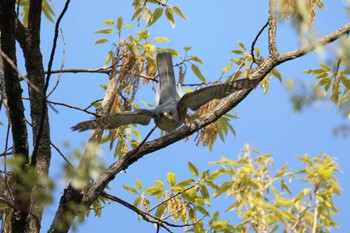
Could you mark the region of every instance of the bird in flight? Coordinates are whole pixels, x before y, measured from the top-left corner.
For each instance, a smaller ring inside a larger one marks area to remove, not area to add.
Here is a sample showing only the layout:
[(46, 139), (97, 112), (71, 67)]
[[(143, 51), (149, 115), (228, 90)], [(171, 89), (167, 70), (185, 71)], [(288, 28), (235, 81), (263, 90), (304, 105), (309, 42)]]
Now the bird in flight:
[(159, 75), (159, 101), (158, 106), (154, 109), (141, 109), (130, 112), (123, 112), (97, 118), (98, 119), (82, 122), (72, 127), (73, 130), (79, 131), (83, 131), (91, 129), (112, 129), (117, 128), (123, 125), (136, 124), (148, 125), (151, 119), (154, 119), (156, 126), (165, 131), (170, 132), (174, 130), (184, 123), (188, 108), (194, 111), (214, 99), (221, 99), (231, 94), (236, 91), (246, 89), (253, 89), (259, 82), (259, 80), (251, 80), (247, 78), (232, 81), (224, 84), (220, 84), (207, 87), (185, 94), (181, 97), (178, 93), (175, 78), (171, 53), (167, 52), (161, 52), (156, 55), (156, 59)]

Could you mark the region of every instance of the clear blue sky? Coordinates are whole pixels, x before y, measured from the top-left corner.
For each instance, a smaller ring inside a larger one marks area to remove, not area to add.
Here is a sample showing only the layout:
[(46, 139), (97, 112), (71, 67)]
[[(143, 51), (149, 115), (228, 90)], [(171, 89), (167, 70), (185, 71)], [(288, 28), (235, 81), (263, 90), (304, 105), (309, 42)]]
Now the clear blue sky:
[[(307, 111), (299, 114), (294, 113), (284, 86), (286, 79), (291, 78), (313, 79), (301, 71), (318, 65), (319, 59), (318, 54), (311, 54), (304, 58), (281, 65), (278, 69), (282, 73), (284, 80), (282, 86), (277, 80), (273, 80), (269, 91), (265, 96), (259, 88), (252, 92), (235, 110), (240, 119), (232, 122), (237, 134), (236, 138), (228, 137), (225, 144), (218, 142), (211, 153), (208, 148), (198, 147), (192, 138), (187, 141), (183, 140), (145, 157), (130, 167), (125, 174), (119, 174), (110, 186), (114, 189), (112, 193), (130, 202), (135, 198), (121, 188), (122, 183), (133, 186), (137, 177), (147, 186), (153, 184), (153, 180), (164, 179), (168, 171), (175, 172), (180, 179), (190, 175), (187, 168), (187, 161), (193, 161), (202, 171), (215, 168), (209, 166), (207, 162), (218, 160), (222, 155), (235, 159), (239, 150), (246, 143), (265, 153), (273, 153), (276, 170), (287, 161), (293, 170), (301, 166), (293, 155), (309, 153), (313, 157), (323, 152), (336, 157), (343, 171), (338, 177), (343, 189), (343, 196), (335, 201), (342, 212), (337, 218), (341, 228), (337, 232), (346, 232), (350, 227), (348, 219), (350, 207), (349, 199), (350, 191), (347, 182), (350, 178), (349, 151), (349, 138), (335, 138), (330, 131), (343, 121), (333, 105), (327, 103), (318, 108), (314, 107)], [(176, 49), (181, 52), (184, 46), (193, 46), (191, 54), (199, 56), (206, 63), (200, 67), (208, 80), (216, 80), (221, 75), (221, 69), (227, 65), (232, 55), (230, 50), (236, 49), (238, 40), (250, 46), (257, 33), (267, 20), (267, 1), (232, 1), (228, 0), (218, 1), (169, 1), (180, 7), (190, 20), (185, 21), (177, 17), (174, 30), (164, 17), (149, 29), (152, 37), (163, 36), (170, 38), (170, 42), (158, 45)], [(95, 40), (102, 36), (93, 32), (105, 27), (100, 21), (108, 19), (116, 19), (122, 15), (125, 23), (129, 23), (133, 11), (129, 1), (115, 1), (109, 0), (99, 1), (87, 0), (83, 2), (72, 1), (69, 9), (61, 24), (66, 45), (65, 68), (97, 68), (102, 67), (107, 51), (111, 48), (107, 45), (94, 45)], [(103, 97), (104, 92), (98, 85), (107, 83), (107, 76), (98, 74), (64, 74), (59, 87), (51, 98), (53, 100), (83, 107), (92, 101)], [(117, 204), (111, 204), (104, 208), (102, 218), (96, 218), (92, 214), (82, 225), (78, 226), (77, 232), (155, 232), (153, 225), (145, 222), (138, 222), (137, 217), (132, 211)], [(68, 109), (58, 107), (59, 115), (51, 111), (50, 116), (53, 141), (57, 146), (62, 146), (64, 142), (69, 142), (70, 147), (63, 150), (67, 155), (72, 149), (79, 148), (89, 138), (89, 133), (81, 133), (71, 132), (70, 126), (91, 117), (85, 114)], [(319, 12), (315, 27), (320, 35), (324, 35), (347, 23), (349, 19), (345, 14), (341, 1), (332, 1), (328, 0), (324, 2), (328, 10)], [(281, 52), (299, 47), (295, 33), (288, 22), (278, 26), (278, 45)], [(43, 54), (46, 64), (51, 50), (54, 25), (43, 19), (42, 44)], [(53, 178), (61, 176), (62, 158), (54, 151), (54, 161), (50, 172)], [(57, 208), (57, 203), (45, 210), (43, 233), (47, 230)], [(60, 38), (55, 61), (55, 70), (60, 67), (62, 52), (62, 42)], [(261, 50), (266, 53), (266, 32), (257, 43)], [(55, 1), (56, 15), (62, 10), (62, 1)], [(144, 137), (153, 126), (140, 127)], [(111, 161), (113, 154), (105, 149), (106, 161)], [(150, 91), (149, 96), (139, 96), (153, 102), (154, 93)], [(196, 78), (187, 76), (187, 82), (197, 82)], [(63, 190), (61, 186), (57, 186), (57, 198)], [(216, 203), (219, 207), (230, 205), (226, 203)], [(159, 135), (159, 131), (155, 131), (154, 136)], [(174, 229), (175, 233), (183, 231)]]

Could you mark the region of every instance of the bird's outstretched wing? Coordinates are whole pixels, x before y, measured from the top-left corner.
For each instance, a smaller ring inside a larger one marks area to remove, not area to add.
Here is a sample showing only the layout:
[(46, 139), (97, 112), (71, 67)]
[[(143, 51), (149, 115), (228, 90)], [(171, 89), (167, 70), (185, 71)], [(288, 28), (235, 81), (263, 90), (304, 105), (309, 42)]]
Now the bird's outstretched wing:
[(159, 76), (159, 106), (163, 103), (170, 101), (168, 100), (178, 99), (180, 98), (177, 92), (176, 87), (175, 78), (171, 53), (167, 52), (157, 53), (156, 59), (158, 68)]
[(142, 109), (132, 112), (122, 112), (117, 114), (101, 117), (94, 120), (93, 120), (82, 122), (72, 127), (72, 130), (81, 131), (79, 132), (84, 131), (91, 129), (112, 129), (117, 128), (123, 125), (134, 124), (138, 124), (147, 125), (154, 116), (154, 112), (151, 110), (147, 110)]
[(179, 109), (185, 108), (189, 108), (195, 111), (200, 107), (214, 99), (220, 99), (225, 97), (231, 94), (235, 91), (246, 89), (251, 89), (255, 87), (259, 82), (259, 80), (252, 80), (245, 78), (246, 79), (241, 79), (233, 81), (228, 83), (212, 86), (206, 87), (190, 93), (185, 94), (181, 99), (179, 103)]

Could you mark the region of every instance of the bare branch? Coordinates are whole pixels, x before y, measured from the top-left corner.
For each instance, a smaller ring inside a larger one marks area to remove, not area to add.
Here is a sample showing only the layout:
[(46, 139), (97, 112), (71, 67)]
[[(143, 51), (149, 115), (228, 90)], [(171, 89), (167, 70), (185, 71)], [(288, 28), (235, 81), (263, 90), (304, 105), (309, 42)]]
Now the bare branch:
[(156, 224), (157, 225), (162, 227), (168, 231), (168, 232), (172, 232), (166, 225), (170, 224), (168, 223), (167, 223), (156, 217), (148, 213), (142, 211), (133, 205), (117, 197), (102, 191), (101, 196), (118, 203), (130, 209), (142, 217), (145, 221)]
[(269, 22), (266, 22), (265, 24), (260, 30), (253, 41), (251, 47), (251, 54), (253, 62), (252, 63), (250, 67), (251, 69), (253, 64), (253, 63), (257, 63), (255, 59), (254, 51), (255, 47), (255, 45), (260, 36), (265, 29), (269, 24)]
[(47, 102), (51, 104), (58, 105), (73, 109), (77, 110), (82, 111), (91, 115), (96, 116), (96, 113), (88, 111), (87, 108), (80, 108), (75, 106), (69, 105), (65, 103), (57, 102), (49, 100)]
[(269, 3), (269, 18), (268, 22), (269, 26), (268, 36), (269, 52), (271, 57), (276, 57), (278, 53), (277, 49), (276, 40), (276, 31), (277, 23), (276, 21), (277, 17), (277, 13), (276, 4), (277, 4), (276, 0), (270, 0)]
[(290, 51), (283, 54), (279, 55), (277, 60), (278, 64), (285, 62), (289, 60), (292, 60), (302, 56), (318, 48), (326, 45), (329, 44), (343, 36), (347, 35), (348, 32), (349, 34), (350, 28), (350, 22), (342, 27), (333, 32), (301, 48)]

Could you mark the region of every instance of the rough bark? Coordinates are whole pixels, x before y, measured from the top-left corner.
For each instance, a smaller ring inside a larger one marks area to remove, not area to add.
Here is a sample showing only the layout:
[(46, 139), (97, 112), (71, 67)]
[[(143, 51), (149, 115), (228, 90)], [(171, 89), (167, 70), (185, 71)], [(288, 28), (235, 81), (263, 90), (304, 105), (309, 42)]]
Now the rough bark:
[[(27, 77), (30, 81), (32, 85), (28, 85), (28, 89), (30, 100), (30, 111), (32, 127), (33, 142), (34, 146), (37, 150), (33, 152), (31, 160), (31, 165), (35, 170), (38, 177), (44, 176), (48, 175), (51, 157), (51, 151), (50, 142), (51, 144), (47, 104), (46, 102), (44, 86), (45, 86), (45, 77), (41, 51), (40, 46), (40, 35), (42, 6), (42, 0), (31, 0), (30, 3), (28, 19), (28, 28), (24, 29), (25, 35), (24, 45), (19, 38), (18, 40), (22, 48), (25, 60), (25, 65), (27, 73)], [(41, 224), (43, 209), (38, 196), (45, 195), (46, 187), (39, 184), (37, 184), (32, 187), (31, 194), (31, 202), (29, 207), (30, 215), (28, 214), (27, 227), (30, 232), (39, 232)], [(42, 117), (44, 117), (43, 125), (41, 127)]]
[[(15, 157), (20, 158), (21, 162), (20, 166), (24, 174), (29, 163), (28, 138), (25, 120), (24, 109), (22, 98), (22, 93), (23, 91), (20, 85), (20, 82), (16, 68), (16, 57), (15, 34), (15, 24), (16, 20), (15, 5), (15, 0), (1, 0), (1, 4), (0, 8), (2, 9), (1, 20), (1, 49), (3, 53), (7, 55), (7, 59), (3, 59), (4, 65), (5, 94), (7, 99), (9, 118), (12, 130), (13, 148), (13, 153)], [(23, 182), (19, 176), (15, 176), (16, 181), (14, 188), (14, 204), (15, 208), (12, 217), (12, 232), (23, 232), (26, 227), (26, 219), (28, 215), (28, 205), (30, 198), (26, 193), (28, 187)]]

